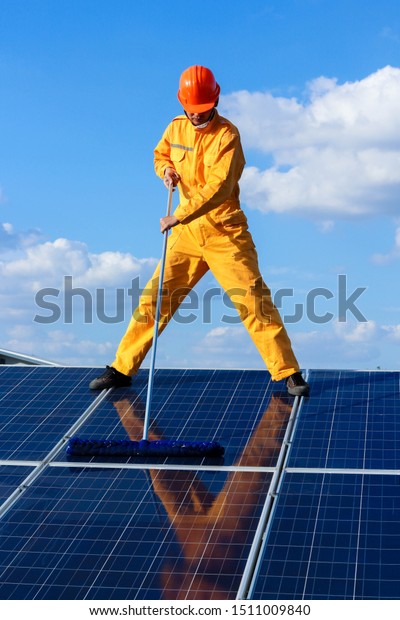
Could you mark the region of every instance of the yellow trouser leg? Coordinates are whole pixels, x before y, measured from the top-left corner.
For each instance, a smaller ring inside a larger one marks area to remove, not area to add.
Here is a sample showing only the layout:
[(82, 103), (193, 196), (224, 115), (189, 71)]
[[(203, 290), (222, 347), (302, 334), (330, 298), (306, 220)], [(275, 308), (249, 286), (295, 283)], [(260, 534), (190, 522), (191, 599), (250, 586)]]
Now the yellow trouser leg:
[[(164, 275), (163, 290), (159, 328), (159, 334), (164, 329), (183, 299), (207, 271), (208, 267), (202, 259), (201, 254), (197, 249), (195, 241), (187, 228), (180, 227), (169, 237)], [(158, 266), (142, 294), (138, 306), (133, 314), (125, 334), (122, 339), (117, 350), (115, 359), (112, 365), (115, 369), (128, 376), (136, 373), (151, 346), (154, 332), (154, 321), (160, 264)]]
[(271, 375), (272, 379), (276, 381), (287, 377), (300, 369), (292, 348), (291, 343), (277, 308), (273, 304), (270, 292), (263, 280), (258, 265), (258, 257), (251, 236), (244, 227), (240, 229), (227, 240), (226, 236), (215, 236), (215, 232), (206, 247), (204, 254), (209, 267), (236, 307), (243, 322), (261, 355)]
[[(159, 330), (163, 330), (183, 299), (209, 268), (234, 303), (243, 322), (261, 355), (274, 381), (288, 377), (300, 369), (292, 348), (291, 343), (277, 308), (273, 304), (270, 292), (263, 281), (258, 265), (258, 259), (251, 236), (244, 225), (235, 225), (230, 231), (220, 231), (206, 223), (199, 226), (179, 226), (174, 229), (169, 241), (165, 269)], [(127, 375), (133, 375), (140, 366), (152, 343), (159, 272), (159, 265), (141, 297), (139, 304), (119, 345), (113, 367)]]

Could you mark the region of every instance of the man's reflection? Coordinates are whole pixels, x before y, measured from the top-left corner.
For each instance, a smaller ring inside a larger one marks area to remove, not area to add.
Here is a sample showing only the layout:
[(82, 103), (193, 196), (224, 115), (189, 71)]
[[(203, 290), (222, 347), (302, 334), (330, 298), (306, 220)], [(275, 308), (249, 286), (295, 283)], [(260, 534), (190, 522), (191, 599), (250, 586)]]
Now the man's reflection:
[[(165, 599), (233, 599), (238, 588), (251, 541), (255, 531), (261, 507), (265, 501), (272, 475), (264, 471), (233, 471), (229, 473), (221, 491), (212, 493), (201, 478), (201, 472), (163, 469), (150, 469), (150, 476), (154, 491), (163, 505), (181, 548), (181, 558), (174, 566), (171, 561), (163, 566), (161, 576), (163, 595)], [(251, 468), (273, 467), (276, 463), (294, 400), (286, 395), (273, 394), (261, 419), (234, 465)], [(131, 397), (112, 402), (131, 440), (139, 440), (143, 432), (143, 405), (137, 395)], [(162, 435), (153, 422), (149, 431), (149, 441), (161, 439)]]

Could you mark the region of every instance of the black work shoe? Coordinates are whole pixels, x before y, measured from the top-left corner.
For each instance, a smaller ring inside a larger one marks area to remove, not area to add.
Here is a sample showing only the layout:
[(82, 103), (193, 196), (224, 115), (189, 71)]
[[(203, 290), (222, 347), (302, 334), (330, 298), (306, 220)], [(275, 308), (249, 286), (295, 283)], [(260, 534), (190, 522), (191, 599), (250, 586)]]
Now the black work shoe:
[(300, 372), (296, 372), (290, 376), (286, 380), (286, 385), (288, 393), (293, 396), (308, 396), (309, 392), (309, 386), (307, 382), (303, 378)]
[(91, 381), (88, 387), (93, 390), (100, 390), (112, 388), (122, 387), (126, 387), (131, 385), (131, 377), (125, 375), (121, 373), (112, 367), (106, 365), (106, 369), (103, 374)]

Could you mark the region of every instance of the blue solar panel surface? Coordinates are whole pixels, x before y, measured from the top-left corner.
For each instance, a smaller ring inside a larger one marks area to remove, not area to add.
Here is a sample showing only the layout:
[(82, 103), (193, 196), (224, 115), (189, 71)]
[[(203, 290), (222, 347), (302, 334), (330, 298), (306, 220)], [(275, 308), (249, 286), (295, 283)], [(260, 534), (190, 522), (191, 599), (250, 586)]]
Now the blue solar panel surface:
[[(266, 440), (270, 427), (268, 422), (274, 409), (278, 412), (274, 415), (286, 425), (294, 400), (282, 392), (282, 385), (272, 386), (266, 371), (164, 370), (156, 373), (154, 382), (149, 440), (176, 438), (191, 441), (219, 441), (225, 448), (224, 465), (232, 464), (240, 459), (247, 442), (263, 419), (263, 428), (257, 430)], [(78, 432), (82, 438), (100, 437), (104, 438), (140, 440), (142, 436), (148, 373), (140, 371), (129, 389), (124, 388), (111, 392), (96, 409)], [(279, 450), (271, 458), (271, 442), (265, 441), (264, 458), (257, 463), (261, 466), (274, 466)], [(190, 458), (190, 464), (215, 463), (215, 459), (208, 460), (200, 458), (196, 461)], [(168, 457), (167, 463), (182, 463), (182, 459)], [(150, 463), (148, 458), (135, 458), (135, 462)]]
[(25, 466), (0, 465), (0, 502), (2, 502), (8, 498), (23, 482), (26, 477), (31, 473), (33, 467)]
[(93, 368), (24, 367), (0, 367), (0, 598), (5, 599), (87, 599), (91, 600), (210, 599), (400, 599), (400, 515), (397, 408), (400, 372), (308, 371), (312, 397), (298, 400), (286, 395), (283, 382), (272, 384), (266, 371), (238, 370), (157, 370), (155, 378), (149, 439), (166, 438), (221, 441), (227, 451), (223, 459), (67, 457), (65, 448), (68, 436), (141, 439), (148, 374), (140, 370), (131, 387), (97, 395), (88, 390), (88, 383), (99, 371)]
[(45, 366), (33, 367), (24, 367), (18, 366), (9, 368), (7, 373), (4, 368), (0, 385), (0, 459), (27, 460), (42, 460), (57, 442), (94, 399), (86, 387), (90, 369), (49, 367)]
[(313, 387), (312, 397), (304, 402), (290, 458), (289, 465), (295, 467), (312, 467), (370, 468), (400, 469), (400, 452), (398, 448), (400, 435), (399, 397), (400, 389), (400, 372), (312, 371), (310, 377)]
[(50, 468), (3, 519), (2, 537), (7, 536), (7, 551), (2, 549), (0, 571), (0, 597), (24, 599), (138, 599), (219, 598), (234, 598), (268, 487), (270, 475), (242, 472), (231, 473), (163, 470), (146, 472), (135, 470), (69, 470), (65, 468)]
[(290, 474), (285, 475), (264, 558), (254, 593), (255, 599), (364, 599), (398, 599), (400, 595), (400, 489), (399, 476), (359, 474)]

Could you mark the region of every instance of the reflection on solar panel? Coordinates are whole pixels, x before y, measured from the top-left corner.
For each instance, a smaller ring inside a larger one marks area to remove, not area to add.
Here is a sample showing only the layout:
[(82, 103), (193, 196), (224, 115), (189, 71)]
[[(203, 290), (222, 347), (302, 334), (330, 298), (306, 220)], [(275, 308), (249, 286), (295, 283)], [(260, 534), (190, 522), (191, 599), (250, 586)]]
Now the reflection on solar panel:
[(68, 436), (139, 439), (142, 432), (147, 373), (140, 370), (131, 387), (92, 395), (86, 384), (98, 372), (90, 368), (0, 367), (0, 598), (5, 599), (86, 599), (90, 600), (211, 599), (291, 599), (400, 598), (400, 503), (396, 407), (400, 393), (398, 372), (309, 371), (312, 397), (303, 402), (286, 395), (283, 384), (272, 384), (266, 371), (236, 370), (157, 370), (155, 380), (150, 439), (162, 437), (220, 441), (227, 449), (224, 459), (155, 459), (67, 457), (65, 448)]

